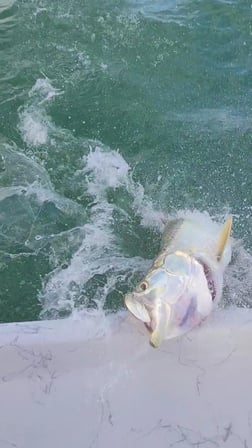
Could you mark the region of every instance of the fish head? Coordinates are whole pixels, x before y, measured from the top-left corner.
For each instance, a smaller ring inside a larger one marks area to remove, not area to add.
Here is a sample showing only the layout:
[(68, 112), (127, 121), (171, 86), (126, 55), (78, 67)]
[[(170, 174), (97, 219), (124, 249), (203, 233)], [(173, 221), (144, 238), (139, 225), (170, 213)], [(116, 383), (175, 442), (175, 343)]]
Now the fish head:
[[(193, 312), (197, 300), (195, 296), (195, 289), (194, 285), (197, 284), (197, 277), (199, 273), (195, 267), (194, 261), (189, 255), (178, 252), (166, 255), (157, 258), (152, 267), (145, 277), (137, 286), (133, 292), (125, 295), (125, 304), (129, 311), (137, 318), (144, 322), (151, 334), (150, 338), (150, 342), (154, 347), (158, 347), (164, 338), (169, 337), (169, 334), (176, 324), (182, 320), (189, 306)], [(201, 274), (204, 272), (201, 267)], [(194, 308), (191, 306), (194, 302)]]

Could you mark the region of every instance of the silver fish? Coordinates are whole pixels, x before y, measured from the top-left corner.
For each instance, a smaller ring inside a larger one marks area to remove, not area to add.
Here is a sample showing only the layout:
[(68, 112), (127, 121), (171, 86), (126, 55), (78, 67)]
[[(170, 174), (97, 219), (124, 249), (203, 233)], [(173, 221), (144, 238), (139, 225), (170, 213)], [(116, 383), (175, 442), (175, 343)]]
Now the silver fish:
[(180, 219), (171, 221), (166, 224), (162, 240), (160, 253), (154, 261), (151, 268), (144, 278), (136, 287), (134, 291), (125, 296), (125, 305), (134, 316), (144, 322), (150, 333), (150, 342), (153, 347), (158, 347), (164, 339), (169, 339), (182, 335), (206, 319), (213, 307), (221, 298), (223, 286), (223, 277), (224, 271), (231, 258), (231, 246), (229, 237), (232, 225), (232, 217), (229, 217), (216, 238), (216, 224), (211, 221), (210, 226), (205, 226), (192, 219)]

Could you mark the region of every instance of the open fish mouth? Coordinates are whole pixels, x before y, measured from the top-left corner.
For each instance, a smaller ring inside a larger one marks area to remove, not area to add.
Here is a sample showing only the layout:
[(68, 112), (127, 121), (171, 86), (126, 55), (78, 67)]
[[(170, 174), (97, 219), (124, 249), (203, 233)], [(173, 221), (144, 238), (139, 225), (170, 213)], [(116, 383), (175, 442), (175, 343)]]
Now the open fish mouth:
[(212, 301), (214, 301), (216, 297), (216, 293), (217, 294), (215, 282), (212, 271), (208, 265), (203, 261), (202, 260), (198, 260), (198, 262), (202, 265), (207, 282), (208, 286), (212, 299)]
[(144, 323), (145, 326), (147, 330), (151, 333), (154, 331), (155, 327), (155, 322), (151, 321), (149, 323), (145, 322)]
[(144, 324), (149, 333), (151, 333), (155, 330), (156, 324), (155, 319), (151, 317), (149, 312), (146, 306), (138, 301), (131, 294), (127, 294), (129, 295), (126, 295), (124, 300), (127, 308), (137, 319), (142, 321)]
[(151, 333), (155, 330), (156, 326), (156, 321), (155, 319), (148, 310), (148, 308), (144, 304), (140, 302), (139, 302), (136, 297), (135, 299), (133, 294), (130, 294), (126, 295), (124, 300), (127, 308), (137, 319), (143, 322), (147, 330)]
[(145, 305), (136, 299), (133, 294), (127, 294), (125, 297), (124, 301), (127, 308), (135, 317), (145, 323), (146, 325), (151, 326), (151, 320), (150, 315)]
[(129, 294), (125, 296), (125, 304), (128, 309), (135, 317), (143, 322), (150, 333), (150, 344), (154, 347), (159, 347), (163, 339), (165, 338), (171, 315), (171, 309), (169, 305), (164, 303), (159, 300), (155, 301), (155, 306), (150, 309), (143, 303), (138, 300), (137, 301), (138, 297), (133, 294)]

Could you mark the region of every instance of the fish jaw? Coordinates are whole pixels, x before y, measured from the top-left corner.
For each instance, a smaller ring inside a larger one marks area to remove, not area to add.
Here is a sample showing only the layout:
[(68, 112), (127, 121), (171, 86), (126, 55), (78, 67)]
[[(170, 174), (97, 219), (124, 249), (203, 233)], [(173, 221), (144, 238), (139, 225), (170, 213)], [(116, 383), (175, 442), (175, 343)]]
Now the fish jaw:
[(150, 316), (148, 311), (144, 304), (140, 301), (138, 299), (135, 295), (134, 293), (130, 294), (127, 294), (124, 299), (125, 304), (128, 310), (138, 319), (147, 324), (150, 324), (151, 322)]
[(146, 327), (150, 333), (150, 344), (155, 348), (159, 347), (162, 341), (166, 338), (169, 326), (169, 323), (171, 315), (171, 307), (166, 303), (161, 300), (155, 300), (155, 306), (151, 307), (142, 303), (132, 294), (127, 294), (125, 297), (125, 304), (129, 311), (138, 319), (145, 323)]
[(156, 305), (152, 312), (152, 321), (151, 319), (153, 331), (151, 332), (150, 339), (150, 343), (154, 348), (158, 348), (163, 340), (165, 339), (169, 330), (169, 324), (171, 316), (171, 308), (168, 304), (161, 301), (157, 301)]

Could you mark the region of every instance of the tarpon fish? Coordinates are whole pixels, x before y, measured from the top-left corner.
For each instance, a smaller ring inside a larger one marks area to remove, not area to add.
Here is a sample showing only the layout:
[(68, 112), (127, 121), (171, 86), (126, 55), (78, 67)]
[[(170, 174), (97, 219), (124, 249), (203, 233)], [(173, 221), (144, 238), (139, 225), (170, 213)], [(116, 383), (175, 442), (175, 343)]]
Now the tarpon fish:
[(206, 319), (212, 310), (214, 305), (218, 303), (222, 295), (224, 271), (231, 259), (231, 252), (230, 235), (233, 218), (229, 217), (220, 231), (216, 231), (216, 225), (211, 221), (211, 229), (191, 219), (180, 219), (167, 222), (164, 231), (161, 244), (161, 250), (145, 277), (136, 287), (134, 291), (125, 296), (125, 305), (134, 316), (144, 322), (150, 333), (150, 344), (154, 347), (158, 347), (164, 339), (169, 339), (182, 335)]

